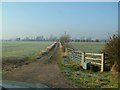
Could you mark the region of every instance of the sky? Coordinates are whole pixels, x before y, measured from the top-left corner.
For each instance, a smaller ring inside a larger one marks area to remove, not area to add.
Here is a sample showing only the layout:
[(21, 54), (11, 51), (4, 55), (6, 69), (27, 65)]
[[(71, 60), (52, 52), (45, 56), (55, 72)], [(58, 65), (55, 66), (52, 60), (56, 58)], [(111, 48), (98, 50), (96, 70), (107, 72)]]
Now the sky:
[(32, 37), (37, 36), (44, 35), (42, 36), (48, 37), (52, 34), (53, 35), (59, 37), (65, 33), (63, 32), (65, 32), (70, 35), (71, 38), (89, 37), (101, 39), (105, 39), (109, 37), (108, 33), (111, 34), (113, 34), (117, 32), (118, 28), (118, 3), (116, 2), (69, 2), (18, 2), (6, 2), (2, 3), (2, 38), (5, 39), (11, 39), (19, 37), (22, 38), (28, 36)]

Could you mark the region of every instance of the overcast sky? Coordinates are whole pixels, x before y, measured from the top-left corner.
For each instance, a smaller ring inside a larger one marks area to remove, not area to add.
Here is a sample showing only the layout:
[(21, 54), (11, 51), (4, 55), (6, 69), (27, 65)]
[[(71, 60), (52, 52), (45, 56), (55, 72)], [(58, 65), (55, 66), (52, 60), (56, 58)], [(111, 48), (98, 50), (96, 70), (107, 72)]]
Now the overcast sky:
[(3, 34), (3, 39), (10, 39), (18, 37), (24, 38), (22, 37), (30, 36), (32, 37), (42, 35), (46, 37), (48, 37), (52, 34), (59, 37), (60, 36), (66, 31), (72, 38), (79, 38), (83, 36), (88, 37), (96, 38), (101, 39), (105, 39), (109, 37), (108, 33), (113, 34), (117, 32), (118, 28), (118, 3), (116, 2), (102, 2), (104, 3), (96, 2), (98, 3), (90, 2), (84, 2), (86, 3), (81, 2), (77, 3), (79, 2), (73, 3), (75, 2), (60, 2), (62, 3), (58, 2), (54, 3), (53, 2), (49, 3), (36, 2), (36, 3), (31, 2), (24, 3), (26, 2), (20, 3), (10, 3), (6, 2), (2, 4), (2, 32), (3, 30), (2, 36)]

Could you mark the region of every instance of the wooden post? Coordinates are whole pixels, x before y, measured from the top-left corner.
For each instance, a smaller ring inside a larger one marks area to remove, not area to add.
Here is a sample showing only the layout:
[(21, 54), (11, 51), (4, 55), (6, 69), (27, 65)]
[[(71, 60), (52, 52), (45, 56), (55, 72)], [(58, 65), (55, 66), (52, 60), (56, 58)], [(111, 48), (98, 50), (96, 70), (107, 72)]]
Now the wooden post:
[(59, 42), (60, 49), (62, 49), (62, 44)]
[(65, 55), (63, 56), (67, 56), (67, 48), (65, 48), (65, 53), (64, 51)]
[(104, 54), (102, 54), (101, 57), (101, 72), (105, 71), (104, 70)]
[(83, 63), (85, 62), (85, 52), (82, 52), (82, 59), (81, 64), (83, 67)]
[(67, 52), (68, 54), (67, 49), (66, 47), (65, 50), (66, 55), (64, 56), (67, 56)]

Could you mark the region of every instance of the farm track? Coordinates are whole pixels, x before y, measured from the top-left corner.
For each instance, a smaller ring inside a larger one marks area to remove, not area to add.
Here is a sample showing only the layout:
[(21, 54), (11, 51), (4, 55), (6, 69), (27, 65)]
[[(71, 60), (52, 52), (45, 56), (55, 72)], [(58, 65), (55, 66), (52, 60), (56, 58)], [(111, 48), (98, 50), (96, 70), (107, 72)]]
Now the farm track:
[(4, 74), (3, 75), (3, 80), (8, 80), (21, 81), (33, 83), (42, 83), (47, 85), (51, 87), (58, 88), (71, 88), (76, 86), (73, 86), (71, 82), (67, 81), (61, 72), (60, 68), (58, 67), (57, 60), (57, 48), (55, 52), (55, 53), (51, 60), (49, 61), (51, 62), (46, 64), (45, 61), (49, 59), (47, 58), (49, 57), (45, 56), (40, 59), (36, 60), (36, 61), (31, 63), (27, 65), (23, 65), (23, 66), (16, 69), (11, 72)]

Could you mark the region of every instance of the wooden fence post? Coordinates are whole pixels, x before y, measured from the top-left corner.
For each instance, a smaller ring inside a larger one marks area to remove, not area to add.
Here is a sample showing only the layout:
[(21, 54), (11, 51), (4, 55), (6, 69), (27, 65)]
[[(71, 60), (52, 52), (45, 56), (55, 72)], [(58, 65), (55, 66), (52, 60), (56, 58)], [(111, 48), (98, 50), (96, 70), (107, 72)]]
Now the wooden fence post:
[(62, 49), (62, 45), (60, 41), (59, 43), (60, 49)]
[(85, 52), (82, 52), (82, 59), (81, 64), (83, 67), (83, 63), (85, 62)]
[(65, 49), (66, 55), (67, 57), (68, 50), (67, 52), (67, 48)]
[(104, 70), (104, 54), (102, 54), (101, 57), (101, 72), (105, 71)]
[(65, 56), (67, 56), (67, 48), (65, 48)]

